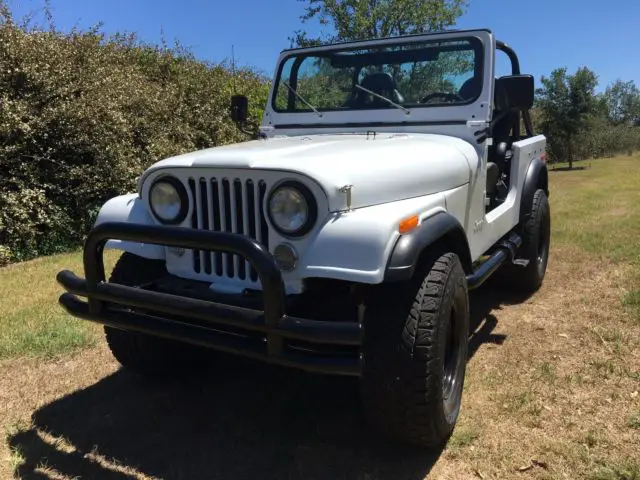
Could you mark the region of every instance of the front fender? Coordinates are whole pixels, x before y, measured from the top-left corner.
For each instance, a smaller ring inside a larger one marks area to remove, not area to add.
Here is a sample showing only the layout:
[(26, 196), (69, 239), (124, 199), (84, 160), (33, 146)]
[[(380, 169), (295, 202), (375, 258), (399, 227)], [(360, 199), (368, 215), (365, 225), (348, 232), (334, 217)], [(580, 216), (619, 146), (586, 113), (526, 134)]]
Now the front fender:
[[(136, 193), (115, 197), (106, 202), (100, 210), (97, 218), (94, 227), (103, 223), (110, 222), (124, 222), (133, 224), (148, 225), (156, 225), (156, 223), (150, 215), (147, 208)], [(165, 250), (163, 246), (132, 242), (117, 240), (110, 240), (106, 243), (105, 248), (118, 249), (149, 259), (165, 260)]]
[(399, 238), (390, 257), (385, 276), (385, 281), (390, 282), (406, 280), (410, 279), (413, 275), (422, 255), (426, 250), (437, 242), (444, 242), (449, 250), (454, 252), (458, 255), (466, 273), (471, 273), (472, 267), (469, 245), (463, 228), (459, 221), (452, 215), (446, 212), (437, 212), (420, 225), (420, 227)]
[(416, 214), (421, 222), (439, 212), (444, 212), (446, 207), (445, 198), (442, 193), (425, 196), (332, 214), (307, 245), (302, 259), (300, 275), (305, 278), (319, 277), (371, 284), (383, 283), (389, 257), (400, 235), (398, 228), (401, 221)]

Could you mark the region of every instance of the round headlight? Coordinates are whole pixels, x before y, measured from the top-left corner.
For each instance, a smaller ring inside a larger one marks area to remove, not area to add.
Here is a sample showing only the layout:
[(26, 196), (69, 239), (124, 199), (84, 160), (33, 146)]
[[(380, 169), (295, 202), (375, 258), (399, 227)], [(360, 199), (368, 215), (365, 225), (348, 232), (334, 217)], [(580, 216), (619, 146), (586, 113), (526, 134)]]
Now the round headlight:
[(151, 186), (149, 194), (149, 201), (150, 207), (153, 213), (160, 222), (167, 224), (177, 224), (183, 221), (186, 215), (188, 208), (188, 201), (186, 192), (181, 182), (174, 178), (170, 177), (166, 177), (158, 180)]
[(309, 232), (315, 223), (317, 215), (317, 206), (313, 196), (309, 189), (303, 185), (296, 182), (285, 182), (276, 188), (271, 194), (269, 198), (268, 211), (270, 219), (275, 228), (282, 234), (286, 236), (302, 236)]

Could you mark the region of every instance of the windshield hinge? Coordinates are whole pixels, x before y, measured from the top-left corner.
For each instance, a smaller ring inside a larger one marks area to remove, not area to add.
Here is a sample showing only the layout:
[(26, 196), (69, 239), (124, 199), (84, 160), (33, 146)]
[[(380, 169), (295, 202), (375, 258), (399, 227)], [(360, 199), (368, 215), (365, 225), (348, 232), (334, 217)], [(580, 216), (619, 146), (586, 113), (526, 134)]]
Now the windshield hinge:
[(259, 126), (259, 132), (266, 135), (275, 131), (275, 129), (273, 126), (269, 125), (263, 125)]
[(353, 185), (344, 185), (338, 189), (341, 193), (345, 194), (346, 198), (346, 202), (347, 206), (346, 210), (342, 210), (347, 212), (352, 210), (352, 193)]

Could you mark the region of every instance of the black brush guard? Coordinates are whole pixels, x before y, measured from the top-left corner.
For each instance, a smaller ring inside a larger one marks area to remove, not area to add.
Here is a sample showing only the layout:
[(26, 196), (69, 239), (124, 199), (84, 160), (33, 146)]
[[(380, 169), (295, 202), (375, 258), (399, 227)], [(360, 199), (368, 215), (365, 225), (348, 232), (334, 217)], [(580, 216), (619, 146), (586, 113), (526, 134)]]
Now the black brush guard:
[[(73, 316), (116, 328), (158, 336), (241, 355), (272, 363), (319, 373), (356, 376), (360, 375), (360, 359), (358, 354), (348, 355), (327, 353), (322, 347), (352, 347), (355, 353), (361, 343), (362, 333), (361, 325), (356, 322), (321, 321), (286, 316), (284, 288), (281, 272), (273, 256), (258, 242), (243, 235), (175, 227), (137, 225), (126, 223), (105, 223), (97, 226), (90, 232), (84, 246), (83, 260), (86, 279), (82, 278), (67, 270), (59, 272), (56, 280), (68, 291), (60, 296), (59, 303)], [(106, 282), (103, 258), (104, 245), (111, 239), (235, 254), (245, 257), (257, 271), (262, 285), (264, 310), (257, 310), (178, 295)], [(249, 336), (228, 333), (225, 326), (236, 332), (246, 332)], [(297, 341), (306, 348), (294, 348)], [(248, 341), (256, 335), (260, 341)], [(86, 297), (87, 301), (80, 300), (77, 296)]]

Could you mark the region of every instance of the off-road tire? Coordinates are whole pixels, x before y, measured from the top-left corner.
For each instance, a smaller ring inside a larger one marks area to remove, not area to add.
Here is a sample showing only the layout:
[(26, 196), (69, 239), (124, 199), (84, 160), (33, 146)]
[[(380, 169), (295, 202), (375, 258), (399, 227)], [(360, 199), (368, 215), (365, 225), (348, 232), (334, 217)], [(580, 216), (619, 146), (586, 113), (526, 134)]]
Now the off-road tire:
[(517, 253), (517, 258), (526, 260), (530, 263), (525, 267), (509, 264), (502, 279), (504, 284), (513, 289), (528, 293), (533, 293), (539, 289), (545, 277), (548, 261), (550, 242), (550, 208), (547, 195), (544, 190), (538, 189), (534, 194), (531, 210), (527, 216), (521, 231), (523, 242)]
[[(104, 328), (107, 343), (113, 355), (126, 370), (145, 376), (156, 376), (189, 372), (203, 368), (208, 362), (210, 354), (206, 349), (162, 338), (135, 332), (122, 330), (106, 326)], [(110, 278), (110, 282), (131, 286), (138, 286), (149, 282), (166, 273), (164, 261), (150, 260), (128, 253), (124, 253), (115, 265)]]
[(365, 309), (363, 355), (363, 375), (361, 381), (361, 391), (364, 410), (370, 425), (390, 437), (403, 442), (429, 448), (441, 447), (447, 442), (455, 426), (460, 409), (468, 349), (469, 321), (469, 303), (465, 274), (458, 256), (452, 252), (426, 258), (421, 269), (412, 281), (387, 287), (370, 301)]

